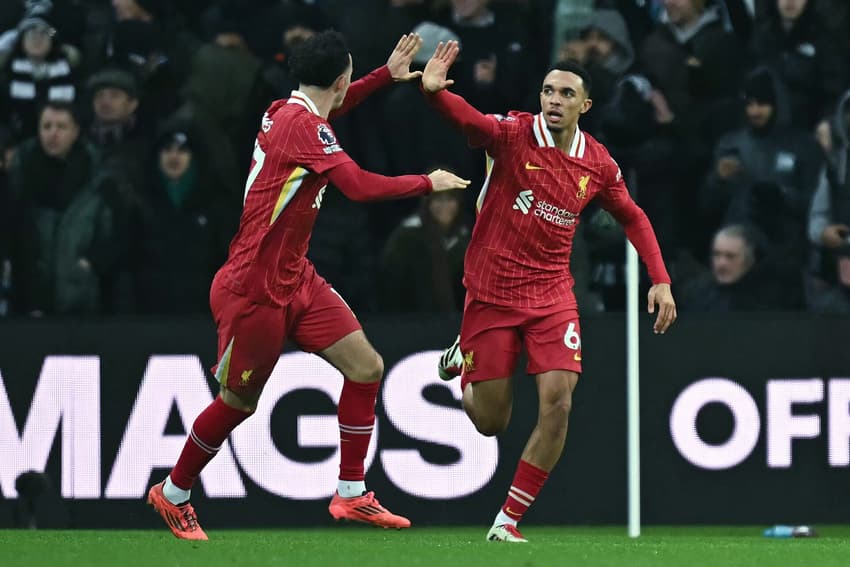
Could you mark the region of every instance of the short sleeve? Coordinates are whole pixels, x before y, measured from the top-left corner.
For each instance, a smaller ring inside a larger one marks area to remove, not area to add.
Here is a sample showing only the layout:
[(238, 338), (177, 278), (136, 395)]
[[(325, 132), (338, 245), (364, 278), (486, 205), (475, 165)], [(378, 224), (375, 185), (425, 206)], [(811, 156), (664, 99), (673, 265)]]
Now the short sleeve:
[(273, 146), (278, 148), (292, 162), (296, 163), (317, 174), (321, 174), (334, 167), (353, 160), (341, 147), (331, 126), (325, 121), (314, 115), (306, 115), (294, 121), (289, 128), (283, 128), (272, 137), (271, 141)]

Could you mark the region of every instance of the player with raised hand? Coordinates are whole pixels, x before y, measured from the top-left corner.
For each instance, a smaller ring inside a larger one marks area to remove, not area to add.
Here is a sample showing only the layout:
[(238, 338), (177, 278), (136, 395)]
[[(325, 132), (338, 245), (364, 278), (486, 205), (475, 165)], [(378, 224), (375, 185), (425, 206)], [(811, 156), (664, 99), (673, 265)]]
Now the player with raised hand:
[(454, 82), (446, 76), (459, 52), (457, 41), (439, 45), (423, 71), (422, 89), (434, 108), (467, 136), (471, 146), (484, 148), (487, 154), (487, 176), (477, 201), (477, 218), (465, 258), (464, 277), (467, 295), (460, 335), (440, 359), (438, 371), (445, 380), (461, 374), (463, 408), (480, 433), (491, 436), (506, 430), (512, 411), (512, 377), (519, 352), (524, 347), (528, 355), (527, 373), (535, 375), (539, 397), (538, 420), (524, 450), (505, 501), (486, 537), (489, 541), (526, 542), (516, 526), (535, 499), (561, 455), (566, 437), (572, 395), (581, 371), (581, 333), (569, 262), (572, 242), (581, 211), (594, 198), (620, 222), (645, 263), (653, 283), (648, 295), (648, 312), (659, 311), (654, 325), (655, 333), (664, 333), (677, 317), (670, 282), (654, 232), (644, 212), (631, 200), (620, 170), (603, 145), (578, 128), (578, 119), (592, 106), (590, 75), (575, 63), (557, 63), (545, 76), (540, 93), (541, 113), (510, 112), (507, 116), (483, 114), (446, 89)]
[(301, 85), (288, 99), (275, 101), (263, 116), (245, 189), (244, 206), (238, 231), (231, 244), (227, 261), (214, 278), (210, 294), (211, 309), (218, 329), (218, 363), (213, 371), (222, 388), (213, 402), (196, 418), (179, 459), (166, 479), (150, 488), (148, 499), (178, 539), (207, 540), (189, 500), (190, 490), (201, 471), (215, 455), (230, 433), (255, 411), (262, 390), (288, 338), (305, 351), (317, 353), (340, 371), (344, 378), (338, 412), (340, 435), (340, 472), (337, 490), (328, 508), (333, 518), (359, 521), (387, 528), (407, 528), (411, 521), (386, 510), (365, 486), (364, 463), (375, 420), (374, 406), (383, 370), (382, 359), (369, 343), (355, 315), (336, 291), (317, 273), (305, 254), (328, 181), (350, 198), (359, 201), (407, 197), (466, 187), (469, 182), (439, 169), (431, 174), (387, 177), (362, 170), (341, 148), (327, 120), (350, 110), (377, 89), (393, 82), (417, 79), (421, 73), (408, 70), (413, 57), (422, 44), (419, 35), (403, 35), (384, 66), (351, 84), (352, 60), (342, 34), (328, 30), (306, 40), (293, 53), (289, 67)]

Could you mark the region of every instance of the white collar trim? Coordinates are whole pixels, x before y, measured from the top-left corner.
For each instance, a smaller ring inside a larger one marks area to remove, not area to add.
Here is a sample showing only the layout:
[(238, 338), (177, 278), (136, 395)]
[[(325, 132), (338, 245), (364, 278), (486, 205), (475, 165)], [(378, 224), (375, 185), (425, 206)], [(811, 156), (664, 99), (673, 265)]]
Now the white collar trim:
[(290, 97), (287, 101), (287, 104), (299, 104), (314, 114), (319, 115), (319, 112), (314, 102), (306, 94), (299, 90), (292, 90)]
[(555, 143), (551, 133), (546, 125), (542, 112), (534, 116), (532, 126), (534, 135), (540, 147), (555, 147)]
[[(534, 116), (532, 127), (535, 138), (540, 147), (548, 147), (552, 148), (556, 147), (553, 137), (547, 126), (542, 113)], [(583, 158), (585, 153), (586, 145), (586, 137), (576, 125), (576, 130), (570, 146), (569, 156), (576, 158)]]
[(584, 156), (586, 145), (585, 135), (581, 132), (577, 125), (573, 140), (571, 144), (569, 155), (571, 157), (583, 158)]

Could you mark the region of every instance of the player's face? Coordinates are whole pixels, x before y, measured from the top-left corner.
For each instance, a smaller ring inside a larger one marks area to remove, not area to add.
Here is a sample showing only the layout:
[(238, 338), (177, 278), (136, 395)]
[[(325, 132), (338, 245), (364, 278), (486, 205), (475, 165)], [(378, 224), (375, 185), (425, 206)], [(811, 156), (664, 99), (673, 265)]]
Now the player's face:
[(578, 117), (590, 109), (592, 102), (587, 96), (582, 79), (577, 75), (571, 72), (557, 70), (553, 70), (545, 77), (540, 95), (541, 109), (548, 128), (554, 132), (559, 132), (577, 123)]
[(333, 105), (334, 110), (341, 107), (345, 98), (348, 89), (351, 83), (353, 68), (353, 62), (349, 54), (349, 63), (348, 67), (341, 77), (335, 83), (337, 90)]
[(712, 250), (712, 271), (716, 282), (722, 285), (730, 285), (740, 280), (750, 269), (753, 263), (752, 254), (748, 251), (745, 241), (739, 237), (720, 234), (715, 237)]

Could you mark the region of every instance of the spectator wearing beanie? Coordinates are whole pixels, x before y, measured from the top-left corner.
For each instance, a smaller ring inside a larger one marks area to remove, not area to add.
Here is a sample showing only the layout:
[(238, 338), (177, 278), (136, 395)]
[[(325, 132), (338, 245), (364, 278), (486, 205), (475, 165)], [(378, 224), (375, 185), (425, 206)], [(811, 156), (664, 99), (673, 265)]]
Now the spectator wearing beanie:
[(37, 112), (46, 102), (73, 103), (76, 97), (75, 72), (79, 58), (75, 50), (63, 46), (56, 28), (50, 18), (50, 12), (32, 11), (19, 22), (17, 29), (18, 35), (13, 48), (4, 58), (0, 58), (0, 109), (0, 123), (5, 123), (15, 141), (36, 135)]

